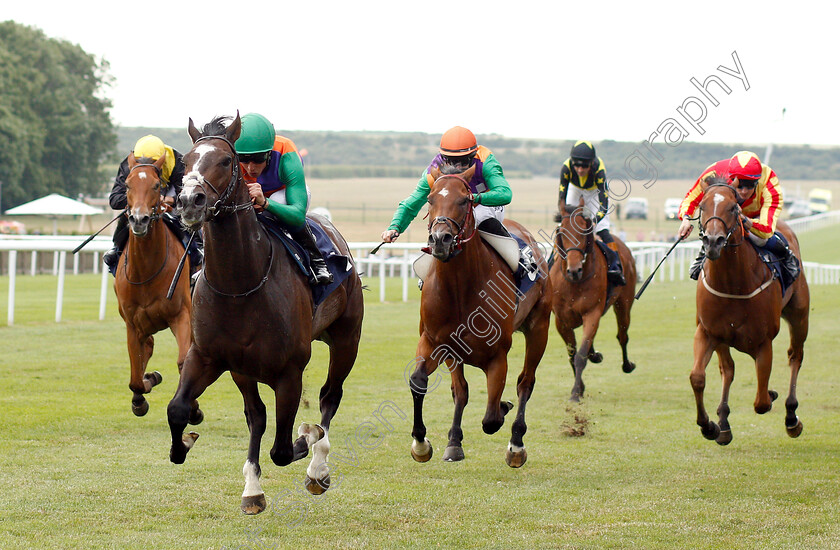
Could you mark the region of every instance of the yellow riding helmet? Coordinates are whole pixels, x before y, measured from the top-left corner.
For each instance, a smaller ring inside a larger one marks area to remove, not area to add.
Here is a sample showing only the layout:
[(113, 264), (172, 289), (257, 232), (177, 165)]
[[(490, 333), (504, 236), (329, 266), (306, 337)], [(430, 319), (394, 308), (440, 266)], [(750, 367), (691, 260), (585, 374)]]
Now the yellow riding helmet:
[(158, 159), (166, 154), (166, 147), (162, 140), (158, 137), (153, 135), (146, 135), (138, 140), (134, 146), (133, 153), (136, 159), (145, 157), (154, 160)]

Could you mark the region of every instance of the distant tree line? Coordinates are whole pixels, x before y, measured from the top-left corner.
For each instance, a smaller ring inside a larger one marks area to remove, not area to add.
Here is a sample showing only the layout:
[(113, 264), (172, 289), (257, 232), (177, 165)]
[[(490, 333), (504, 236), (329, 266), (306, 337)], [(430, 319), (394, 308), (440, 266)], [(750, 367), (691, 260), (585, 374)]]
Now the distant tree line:
[[(304, 160), (308, 174), (314, 177), (417, 177), (437, 152), (440, 134), (385, 132), (280, 131), (281, 135), (291, 138), (300, 150), (306, 150), (307, 154)], [(627, 170), (624, 163), (640, 150), (656, 168), (658, 179), (695, 179), (709, 164), (730, 157), (739, 150), (751, 150), (763, 159), (766, 146), (738, 144), (705, 144), (686, 142), (673, 147), (658, 142), (653, 146), (662, 159), (658, 160), (640, 143), (605, 140), (594, 143), (597, 152), (607, 165), (608, 175)], [(540, 176), (557, 176), (573, 145), (572, 140), (518, 139), (491, 134), (477, 136), (480, 143), (493, 151), (507, 173), (517, 177)], [(814, 180), (840, 180), (840, 147), (782, 146), (774, 146), (770, 163), (781, 179)], [(189, 149), (190, 141), (185, 129), (119, 128), (120, 146), (123, 156), (130, 150), (137, 138), (149, 133), (154, 133), (182, 152)]]

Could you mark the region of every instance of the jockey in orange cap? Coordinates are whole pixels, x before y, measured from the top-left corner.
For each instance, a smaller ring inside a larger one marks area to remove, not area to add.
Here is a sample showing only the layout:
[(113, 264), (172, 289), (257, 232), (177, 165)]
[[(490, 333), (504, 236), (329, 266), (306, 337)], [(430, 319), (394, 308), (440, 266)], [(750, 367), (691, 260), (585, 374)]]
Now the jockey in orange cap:
[[(709, 166), (700, 176), (688, 192), (680, 206), (679, 217), (682, 221), (678, 234), (680, 238), (686, 237), (692, 230), (691, 218), (704, 195), (700, 183), (709, 176), (727, 179), (731, 185), (737, 182), (736, 189), (744, 223), (751, 241), (777, 255), (793, 280), (798, 276), (800, 268), (798, 260), (788, 247), (786, 241), (776, 230), (777, 221), (783, 202), (779, 181), (774, 171), (768, 166), (762, 164), (757, 155), (748, 151), (737, 152), (731, 159), (722, 160)], [(705, 256), (703, 248), (689, 271), (691, 278), (696, 280), (699, 276)]]

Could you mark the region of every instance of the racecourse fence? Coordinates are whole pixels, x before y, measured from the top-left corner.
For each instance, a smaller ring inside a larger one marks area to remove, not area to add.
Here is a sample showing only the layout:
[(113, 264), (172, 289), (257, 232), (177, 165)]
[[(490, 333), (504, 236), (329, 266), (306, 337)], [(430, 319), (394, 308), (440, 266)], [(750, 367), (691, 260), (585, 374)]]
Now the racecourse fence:
[[(111, 276), (101, 263), (101, 254), (110, 249), (112, 242), (110, 237), (102, 236), (94, 238), (77, 255), (72, 252), (86, 237), (80, 236), (36, 236), (0, 235), (0, 274), (9, 276), (7, 325), (14, 325), (16, 275), (51, 274), (58, 277), (56, 296), (56, 322), (61, 322), (65, 277), (68, 272), (72, 274), (87, 273), (102, 274), (99, 295), (99, 319), (104, 320), (111, 281)], [(397, 277), (401, 279), (402, 301), (409, 301), (409, 285), (417, 283), (413, 271), (413, 263), (421, 254), (420, 250), (426, 243), (390, 243), (382, 246), (375, 255), (370, 253), (381, 242), (353, 242), (348, 244), (358, 269), (369, 286), (373, 279), (378, 279), (378, 291), (380, 303), (386, 301), (386, 279)], [(700, 244), (697, 240), (678, 244), (655, 277), (660, 281), (684, 281), (688, 279), (688, 269), (697, 254)], [(642, 281), (649, 275), (673, 244), (666, 242), (627, 242), (636, 262), (638, 279)], [(810, 284), (840, 284), (840, 265), (829, 265), (805, 261), (803, 265)], [(793, 230), (799, 234), (840, 223), (840, 210), (828, 213), (787, 221)], [(551, 251), (551, 243), (547, 240), (537, 241), (546, 257)], [(67, 265), (67, 252), (71, 253), (71, 266)]]

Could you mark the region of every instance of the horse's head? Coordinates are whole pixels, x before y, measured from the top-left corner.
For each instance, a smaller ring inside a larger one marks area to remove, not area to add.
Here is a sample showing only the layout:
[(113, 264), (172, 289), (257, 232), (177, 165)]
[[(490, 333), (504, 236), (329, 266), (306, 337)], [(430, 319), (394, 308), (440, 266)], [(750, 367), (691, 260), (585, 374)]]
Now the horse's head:
[(148, 232), (152, 221), (160, 216), (161, 202), (161, 171), (166, 159), (166, 155), (162, 155), (155, 161), (146, 157), (137, 160), (132, 152), (128, 157), (129, 173), (126, 178), (126, 191), (128, 218), (129, 226), (133, 234), (139, 237), (144, 237)]
[(562, 199), (558, 205), (559, 211), (554, 220), (560, 222), (555, 242), (566, 262), (566, 278), (574, 283), (583, 279), (583, 270), (587, 259), (592, 252), (594, 223), (589, 214), (584, 207), (584, 200), (582, 196), (578, 205), (567, 205)]
[(238, 182), (241, 178), (238, 159), (233, 145), (240, 135), (241, 123), (238, 111), (236, 117), (226, 126), (229, 117), (215, 117), (199, 131), (189, 118), (188, 132), (193, 142), (193, 148), (184, 156), (185, 172), (182, 190), (177, 199), (176, 205), (183, 224), (194, 230), (210, 219), (222, 212), (233, 211), (239, 208), (231, 204)]
[(473, 211), (472, 193), (468, 183), (473, 176), (475, 169), (474, 165), (462, 173), (444, 164), (440, 169), (435, 166), (430, 172), (433, 180), (428, 198), (429, 206), (428, 215), (430, 219), (428, 229), (429, 233), (428, 244), (431, 253), (436, 259), (446, 262), (461, 250), (460, 245), (471, 238), (475, 230), (475, 222)]
[(705, 195), (699, 204), (701, 237), (707, 256), (710, 260), (715, 260), (720, 257), (722, 250), (736, 230), (741, 228), (740, 211), (736, 190), (723, 179), (708, 177), (700, 185)]

